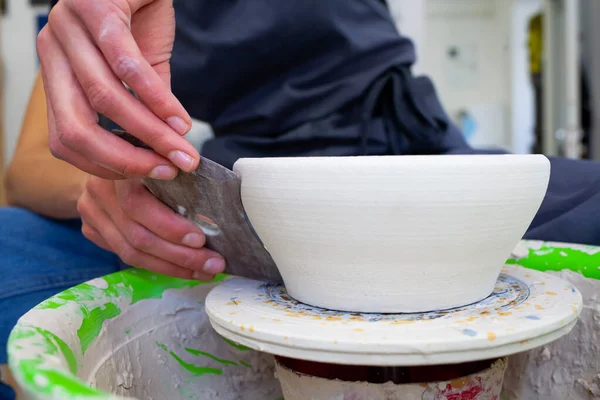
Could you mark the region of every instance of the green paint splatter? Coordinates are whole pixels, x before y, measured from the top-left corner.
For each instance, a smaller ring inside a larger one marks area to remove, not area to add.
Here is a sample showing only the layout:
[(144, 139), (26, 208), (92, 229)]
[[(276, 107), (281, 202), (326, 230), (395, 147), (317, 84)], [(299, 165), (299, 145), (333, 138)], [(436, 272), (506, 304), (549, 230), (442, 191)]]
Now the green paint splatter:
[(171, 289), (178, 289), (189, 288), (208, 283), (220, 282), (224, 280), (227, 275), (221, 274), (217, 276), (211, 281), (207, 282), (192, 280), (187, 280), (175, 278), (157, 274), (143, 269), (130, 269), (117, 274), (110, 275), (104, 278), (108, 283), (110, 288), (122, 284), (131, 290), (131, 305), (143, 300), (148, 299), (160, 299), (166, 290)]
[(99, 334), (102, 328), (104, 321), (115, 317), (119, 315), (121, 311), (118, 306), (112, 303), (108, 303), (101, 307), (95, 308), (88, 312), (87, 310), (83, 309), (84, 315), (81, 326), (77, 332), (77, 334), (80, 340), (81, 351), (83, 355)]
[(183, 360), (172, 351), (169, 350), (167, 346), (163, 344), (157, 343), (160, 348), (167, 352), (179, 363), (181, 367), (190, 372), (194, 375), (197, 376), (209, 374), (220, 375), (222, 374), (222, 370), (217, 368), (213, 368), (194, 365), (195, 364), (188, 363)]
[(202, 351), (194, 349), (189, 348), (185, 348), (185, 351), (195, 356), (204, 356), (209, 358), (221, 364), (226, 365), (232, 365), (236, 366), (238, 365), (236, 362), (228, 360), (218, 358), (215, 356), (209, 353)]
[(542, 271), (560, 271), (566, 269), (580, 273), (587, 278), (600, 279), (600, 248), (594, 253), (571, 248), (555, 247), (545, 245), (538, 249), (528, 249), (528, 253), (525, 257), (518, 259), (509, 259), (506, 264), (519, 265), (531, 269)]
[[(130, 269), (101, 278), (106, 284), (84, 283), (66, 290), (39, 304), (36, 309), (40, 310), (51, 309), (59, 309), (68, 305), (75, 308), (73, 314), (82, 317), (82, 323), (77, 332), (83, 354), (100, 334), (104, 321), (120, 315), (119, 304), (133, 304), (146, 299), (161, 299), (167, 289), (191, 288), (203, 284), (223, 281), (228, 275), (220, 274), (212, 282), (190, 281), (164, 276), (140, 269)], [(57, 336), (40, 328), (21, 324), (16, 327), (11, 334), (9, 346), (12, 351), (37, 345), (43, 347), (41, 354), (34, 359), (22, 359), (16, 363), (20, 378), (36, 393), (50, 395), (58, 390), (70, 398), (79, 396), (107, 398), (107, 395), (86, 385), (75, 377), (78, 366), (77, 359), (68, 345)], [(169, 351), (170, 355), (185, 369), (195, 375), (213, 374), (218, 375), (222, 374), (222, 369), (202, 367), (187, 363), (174, 353)], [(45, 356), (57, 355), (62, 354), (72, 375), (50, 367), (44, 367)], [(29, 341), (37, 340), (36, 344), (15, 344), (21, 340)], [(130, 333), (132, 329), (127, 329), (126, 334)]]
[[(102, 323), (106, 320), (119, 315), (120, 310), (116, 303), (125, 299), (129, 298), (132, 305), (142, 300), (151, 299), (161, 299), (167, 289), (176, 289), (191, 288), (202, 284), (220, 282), (228, 276), (224, 274), (217, 275), (212, 281), (207, 282), (174, 278), (158, 274), (142, 269), (135, 268), (108, 275), (102, 278), (107, 284), (105, 288), (88, 283), (84, 283), (66, 290), (39, 304), (35, 309), (57, 309), (69, 304), (76, 304), (83, 319), (78, 332), (81, 342), (82, 354), (91, 345), (101, 331)], [(90, 303), (96, 307), (89, 312)], [(103, 300), (105, 304), (97, 304)]]
[(202, 284), (222, 282), (228, 275), (219, 274), (211, 281), (200, 281), (179, 279), (158, 274), (142, 269), (135, 268), (108, 275), (102, 278), (108, 285), (105, 289), (88, 283), (84, 283), (64, 291), (43, 302), (35, 308), (40, 309), (58, 309), (72, 302), (79, 304), (105, 298), (109, 302), (114, 299), (119, 299), (130, 296), (132, 305), (142, 300), (149, 299), (160, 299), (166, 290), (173, 289), (191, 288)]
[(248, 368), (252, 368), (253, 367), (249, 364), (245, 362), (240, 360), (239, 363), (241, 365)]
[(62, 355), (67, 363), (68, 368), (71, 373), (76, 374), (78, 370), (78, 362), (72, 350), (60, 337), (49, 331), (39, 327), (23, 325), (17, 325), (14, 329), (9, 339), (9, 348), (19, 349), (23, 347), (15, 344), (17, 341), (36, 340), (35, 345), (39, 346), (43, 346), (44, 354), (55, 356)]
[(73, 352), (69, 346), (61, 339), (55, 335), (51, 332), (38, 327), (34, 328), (37, 330), (39, 334), (43, 336), (49, 345), (53, 344), (53, 342), (57, 344), (63, 356), (67, 362), (68, 367), (70, 372), (74, 374), (78, 373), (78, 365), (77, 360)]
[(239, 350), (244, 351), (248, 351), (252, 349), (234, 342), (224, 337), (221, 338), (226, 342), (226, 343)]
[(127, 328), (129, 329), (125, 329), (125, 334), (128, 335), (130, 334), (131, 330), (132, 329)]
[(19, 361), (18, 366), (22, 379), (27, 382), (29, 390), (34, 389), (36, 394), (44, 394), (49, 396), (56, 392), (68, 393), (70, 398), (80, 396), (106, 398), (107, 396), (101, 392), (88, 386), (73, 375), (68, 375), (58, 370), (43, 368), (41, 359), (28, 359)]

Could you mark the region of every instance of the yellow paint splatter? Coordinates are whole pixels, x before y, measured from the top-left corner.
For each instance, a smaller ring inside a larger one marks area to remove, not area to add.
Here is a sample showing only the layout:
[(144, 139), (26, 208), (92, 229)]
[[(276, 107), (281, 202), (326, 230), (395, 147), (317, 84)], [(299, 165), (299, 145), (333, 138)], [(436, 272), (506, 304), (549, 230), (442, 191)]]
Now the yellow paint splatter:
[(472, 322), (476, 320), (478, 318), (474, 316), (472, 316), (465, 319), (469, 322)]
[(452, 388), (461, 389), (465, 387), (468, 381), (468, 378), (464, 377), (466, 378), (461, 378), (455, 379), (450, 382), (450, 384)]
[(549, 291), (544, 292), (548, 295), (552, 296), (556, 296), (557, 294), (557, 293), (550, 291)]
[(524, 345), (530, 341), (528, 340), (523, 340), (519, 342), (521, 345)]
[(493, 332), (488, 332), (487, 335), (488, 340), (492, 341), (496, 339), (496, 334)]
[(512, 314), (512, 312), (500, 312), (499, 315), (502, 316), (508, 316)]
[(358, 332), (362, 332), (365, 330), (361, 328), (356, 328), (354, 329), (353, 330), (353, 331)]
[(285, 316), (290, 317), (298, 318), (301, 316), (296, 313), (288, 313), (286, 314), (285, 315)]
[(578, 311), (577, 307), (572, 307), (573, 312), (575, 313), (579, 312)]
[(255, 329), (254, 326), (250, 326), (249, 328), (249, 332), (254, 332)]
[(276, 322), (280, 322), (281, 320), (277, 318), (273, 318), (272, 320)]
[(342, 319), (338, 317), (333, 317), (329, 316), (331, 317), (326, 317), (326, 320), (329, 321), (341, 321)]
[(322, 317), (318, 316), (313, 316), (312, 319), (315, 320), (322, 320)]
[(241, 323), (240, 328), (242, 331), (245, 331), (245, 327), (243, 323), (242, 325)]
[(412, 320), (398, 320), (396, 321), (390, 322), (390, 325), (400, 325), (413, 324), (416, 322)]
[(545, 308), (541, 306), (542, 305), (536, 304), (535, 307), (535, 309), (539, 310), (543, 310)]
[(363, 317), (353, 317), (349, 318), (349, 321), (353, 321), (364, 322), (365, 320), (365, 318)]

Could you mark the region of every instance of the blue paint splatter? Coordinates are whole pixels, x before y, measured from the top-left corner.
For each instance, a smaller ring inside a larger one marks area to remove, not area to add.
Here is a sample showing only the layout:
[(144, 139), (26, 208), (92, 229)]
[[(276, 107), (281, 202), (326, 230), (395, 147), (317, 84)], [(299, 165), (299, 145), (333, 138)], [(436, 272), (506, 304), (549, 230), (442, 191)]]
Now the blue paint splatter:
[(462, 333), (469, 336), (473, 337), (477, 335), (477, 332), (471, 329), (463, 329)]
[(576, 291), (575, 287), (572, 287), (571, 290), (574, 294)]
[(528, 319), (533, 320), (540, 320), (540, 317), (534, 315), (530, 315), (525, 317)]

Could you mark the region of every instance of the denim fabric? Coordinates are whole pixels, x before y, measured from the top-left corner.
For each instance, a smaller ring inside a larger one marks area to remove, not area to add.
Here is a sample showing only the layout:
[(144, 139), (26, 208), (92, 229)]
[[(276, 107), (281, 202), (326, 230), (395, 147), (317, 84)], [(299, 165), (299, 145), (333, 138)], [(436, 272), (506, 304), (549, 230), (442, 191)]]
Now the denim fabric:
[(0, 210), (0, 364), (6, 364), (7, 360), (6, 346), (9, 333), (21, 316), (39, 303), (57, 293), (82, 282), (120, 270), (122, 264), (117, 256), (98, 247), (86, 239), (81, 232), (81, 224), (80, 220), (66, 221), (52, 220), (23, 209), (6, 207)]

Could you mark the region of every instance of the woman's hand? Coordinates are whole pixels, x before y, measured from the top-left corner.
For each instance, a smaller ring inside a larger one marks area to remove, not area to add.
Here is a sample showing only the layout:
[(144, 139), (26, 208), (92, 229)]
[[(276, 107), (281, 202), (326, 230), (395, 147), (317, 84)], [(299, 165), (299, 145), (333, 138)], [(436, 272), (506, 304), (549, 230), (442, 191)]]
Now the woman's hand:
[(209, 280), (216, 274), (222, 272), (225, 266), (225, 260), (216, 252), (203, 248), (205, 241), (204, 234), (197, 226), (171, 210), (157, 199), (137, 180), (125, 180), (113, 181), (90, 176), (78, 204), (78, 208), (83, 224), (82, 229), (84, 236), (99, 246), (118, 255), (126, 264), (150, 270), (162, 274), (186, 279)]
[[(61, 0), (51, 11), (48, 23), (38, 36), (38, 51), (47, 101), (50, 147), (52, 154), (91, 174), (109, 179), (118, 179), (147, 176), (157, 179), (172, 179), (177, 175), (177, 167), (189, 172), (195, 169), (199, 161), (198, 151), (183, 137), (191, 128), (191, 118), (170, 90), (170, 60), (174, 39), (175, 22), (172, 0)], [(97, 113), (102, 114), (153, 148), (155, 152), (134, 147), (98, 126)], [(138, 95), (139, 99), (130, 94), (123, 82)]]

